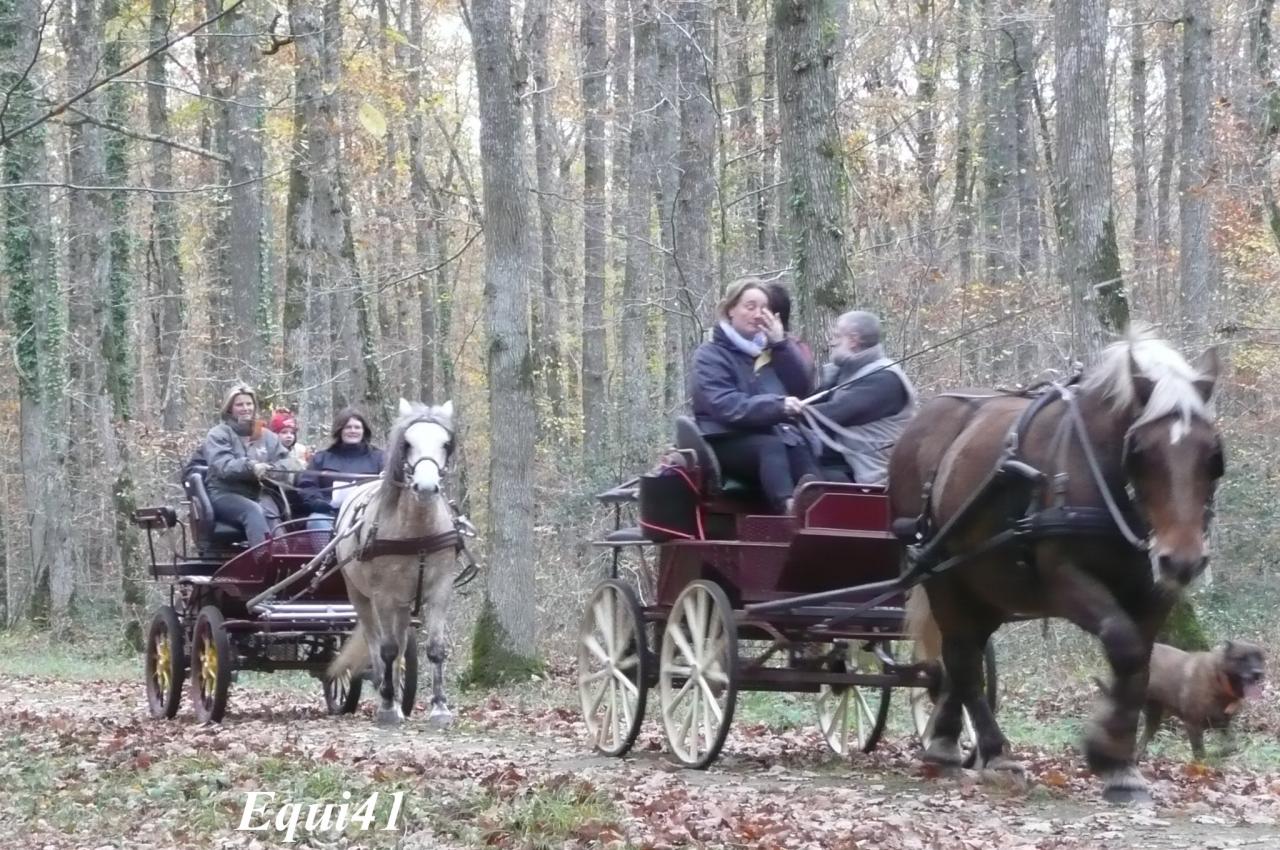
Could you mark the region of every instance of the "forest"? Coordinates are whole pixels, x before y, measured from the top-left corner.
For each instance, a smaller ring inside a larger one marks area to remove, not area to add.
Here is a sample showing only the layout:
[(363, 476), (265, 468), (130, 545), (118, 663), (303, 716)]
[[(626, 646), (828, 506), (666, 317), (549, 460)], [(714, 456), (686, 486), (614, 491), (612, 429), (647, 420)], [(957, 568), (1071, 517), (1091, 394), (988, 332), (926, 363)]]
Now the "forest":
[[(0, 140), (5, 369), (0, 374), (7, 452), (0, 468), (0, 619), (71, 639), (84, 621), (116, 623), (135, 642), (149, 602), (144, 541), (126, 519), (135, 506), (178, 502), (178, 472), (233, 380), (252, 383), (267, 406), (296, 410), (302, 443), (323, 443), (335, 410), (355, 403), (383, 433), (400, 397), (457, 405), (460, 451), (449, 490), (481, 527), (484, 605), (510, 646), (562, 650), (555, 636), (591, 583), (588, 540), (600, 523), (589, 496), (651, 463), (686, 403), (685, 368), (725, 284), (747, 273), (790, 285), (797, 299), (793, 331), (822, 355), (830, 320), (854, 306), (880, 314), (889, 346), (925, 393), (958, 386), (1014, 386), (1069, 373), (1132, 323), (1147, 322), (1190, 356), (1216, 344), (1229, 366), (1217, 412), (1228, 441), (1228, 475), (1217, 509), (1213, 587), (1263, 613), (1275, 553), (1277, 344), (1280, 340), (1280, 203), (1276, 198), (1280, 92), (1273, 53), (1274, 0), (579, 0), (459, 0), (207, 0), (0, 0)], [(1241, 620), (1275, 635), (1275, 622), (1261, 615)]]

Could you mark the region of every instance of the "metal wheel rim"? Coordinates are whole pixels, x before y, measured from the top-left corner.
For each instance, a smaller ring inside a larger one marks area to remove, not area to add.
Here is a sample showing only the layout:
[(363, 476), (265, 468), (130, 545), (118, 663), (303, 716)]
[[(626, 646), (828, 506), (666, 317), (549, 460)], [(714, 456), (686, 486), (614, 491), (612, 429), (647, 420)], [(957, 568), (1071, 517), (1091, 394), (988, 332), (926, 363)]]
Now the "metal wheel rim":
[(693, 584), (678, 597), (664, 629), (659, 676), (663, 724), (668, 744), (675, 756), (686, 765), (700, 765), (708, 761), (721, 743), (731, 717), (736, 694), (731, 682), (734, 647), (730, 646), (729, 629), (713, 596), (706, 587)]
[[(821, 685), (816, 703), (819, 729), (825, 742), (834, 754), (843, 757), (865, 749), (876, 724), (880, 701), (884, 698), (882, 689), (856, 686), (840, 687)], [(879, 663), (874, 654), (860, 646), (849, 646), (847, 670), (851, 672), (868, 673), (879, 672)], [(868, 700), (868, 691), (875, 696), (877, 703), (874, 711)]]
[[(933, 704), (926, 689), (918, 688), (910, 690), (910, 706), (914, 731), (922, 746), (927, 746), (929, 742), (926, 738), (925, 732), (933, 710)], [(966, 753), (976, 747), (977, 741), (976, 731), (967, 708), (962, 708), (962, 725), (958, 743), (962, 751)]]
[(345, 670), (335, 678), (327, 678), (325, 682), (327, 692), (331, 702), (340, 707), (345, 701), (350, 691), (351, 679), (350, 671)]
[(153, 641), (154, 668), (152, 672), (152, 683), (160, 702), (163, 703), (167, 701), (171, 679), (172, 649), (171, 642), (166, 632), (158, 632)]
[(594, 747), (605, 754), (619, 754), (629, 748), (642, 710), (643, 683), (640, 678), (644, 646), (631, 606), (618, 588), (607, 584), (597, 590), (584, 613), (579, 629), (578, 686), (584, 721)]

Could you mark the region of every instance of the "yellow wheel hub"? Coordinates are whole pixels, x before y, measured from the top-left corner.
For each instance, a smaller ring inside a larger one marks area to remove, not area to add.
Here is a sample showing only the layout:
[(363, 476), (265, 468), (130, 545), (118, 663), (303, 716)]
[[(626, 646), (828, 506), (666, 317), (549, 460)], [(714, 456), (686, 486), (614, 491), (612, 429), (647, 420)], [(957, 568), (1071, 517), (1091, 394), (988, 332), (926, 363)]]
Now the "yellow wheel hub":
[(168, 637), (164, 635), (159, 635), (156, 640), (155, 650), (156, 666), (154, 677), (161, 692), (167, 692), (170, 682), (171, 647)]
[(206, 642), (202, 649), (201, 660), (202, 683), (205, 693), (211, 693), (215, 690), (218, 671), (218, 659), (216, 649), (211, 642)]

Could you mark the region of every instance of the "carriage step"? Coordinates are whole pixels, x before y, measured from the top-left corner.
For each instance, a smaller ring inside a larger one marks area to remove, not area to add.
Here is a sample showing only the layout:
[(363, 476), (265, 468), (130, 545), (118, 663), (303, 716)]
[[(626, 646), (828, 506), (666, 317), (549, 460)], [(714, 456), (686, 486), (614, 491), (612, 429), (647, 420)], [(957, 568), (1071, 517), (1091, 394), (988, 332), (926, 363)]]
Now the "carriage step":
[(356, 616), (355, 608), (347, 603), (297, 603), (293, 602), (279, 603), (268, 602), (255, 605), (253, 611), (263, 620), (288, 620), (292, 621), (303, 620), (328, 621), (343, 619), (355, 620)]

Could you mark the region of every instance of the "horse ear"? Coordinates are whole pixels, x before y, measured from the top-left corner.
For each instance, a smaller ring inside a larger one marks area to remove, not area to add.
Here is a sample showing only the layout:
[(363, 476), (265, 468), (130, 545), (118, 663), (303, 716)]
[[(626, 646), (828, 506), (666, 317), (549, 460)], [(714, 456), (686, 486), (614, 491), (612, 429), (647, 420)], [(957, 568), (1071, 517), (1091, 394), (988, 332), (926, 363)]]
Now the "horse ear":
[(1150, 399), (1154, 390), (1154, 382), (1143, 374), (1139, 365), (1133, 355), (1131, 346), (1128, 354), (1130, 377), (1133, 385), (1136, 398), (1142, 407), (1146, 406)]
[(1221, 370), (1221, 362), (1217, 346), (1212, 346), (1203, 352), (1194, 365), (1200, 375), (1194, 382), (1194, 386), (1201, 397), (1206, 403), (1211, 399)]
[(412, 404), (402, 397), (399, 400), (399, 416), (404, 417), (409, 416), (413, 411)]
[(438, 407), (439, 414), (450, 421), (451, 424), (454, 414), (454, 406), (452, 400), (448, 400)]

